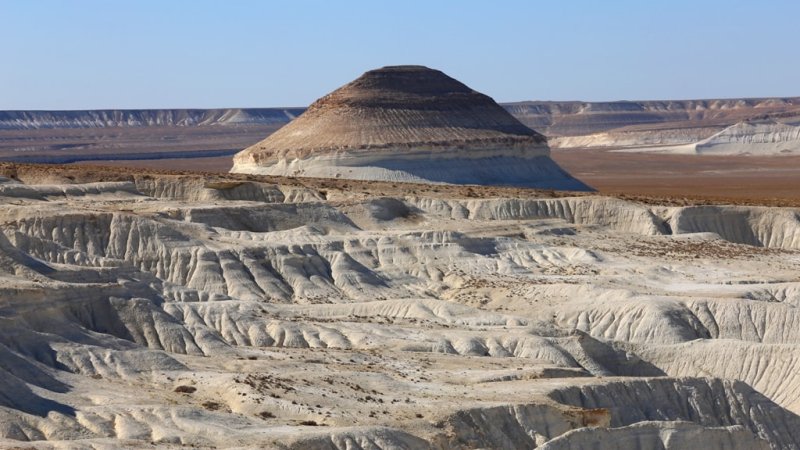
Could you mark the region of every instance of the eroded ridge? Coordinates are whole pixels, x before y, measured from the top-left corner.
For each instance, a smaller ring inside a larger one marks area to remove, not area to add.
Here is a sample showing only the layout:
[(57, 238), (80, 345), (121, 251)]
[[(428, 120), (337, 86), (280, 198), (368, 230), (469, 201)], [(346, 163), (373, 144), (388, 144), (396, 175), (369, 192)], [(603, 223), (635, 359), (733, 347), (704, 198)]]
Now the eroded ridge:
[(734, 206), (663, 206), (595, 196), (559, 197), (536, 191), (516, 191), (514, 196), (478, 186), (390, 188), (379, 184), (317, 184), (238, 177), (136, 173), (99, 181), (88, 175), (21, 169), (0, 182), (0, 445), (37, 447), (233, 447), (317, 449), (580, 448), (598, 440), (638, 448), (800, 448), (800, 279), (800, 216), (796, 209)]

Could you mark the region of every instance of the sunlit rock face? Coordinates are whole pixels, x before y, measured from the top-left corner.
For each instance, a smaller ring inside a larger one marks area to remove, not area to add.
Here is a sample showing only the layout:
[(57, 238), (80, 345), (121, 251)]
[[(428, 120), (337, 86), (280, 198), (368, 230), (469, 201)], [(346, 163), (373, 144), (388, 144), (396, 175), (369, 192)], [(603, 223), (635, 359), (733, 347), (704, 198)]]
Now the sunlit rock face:
[(587, 190), (586, 185), (573, 178), (550, 159), (546, 138), (526, 127), (491, 99), (439, 71), (420, 66), (391, 66), (367, 72), (359, 78), (316, 101), (304, 114), (266, 139), (235, 155), (232, 172), (239, 173), (412, 182), (467, 184), (508, 185), (577, 190)]

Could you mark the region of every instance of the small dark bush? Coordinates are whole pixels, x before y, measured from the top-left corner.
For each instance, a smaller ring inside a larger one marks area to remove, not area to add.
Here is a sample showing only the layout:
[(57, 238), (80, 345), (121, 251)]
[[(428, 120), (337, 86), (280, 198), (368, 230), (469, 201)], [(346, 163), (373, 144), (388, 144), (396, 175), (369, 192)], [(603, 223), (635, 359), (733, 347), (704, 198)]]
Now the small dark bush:
[(193, 393), (197, 391), (197, 390), (194, 386), (180, 385), (182, 386), (177, 386), (174, 390), (174, 392), (189, 394)]
[(212, 401), (207, 401), (203, 403), (202, 402), (202, 406), (208, 410), (215, 411), (219, 410), (223, 408), (223, 405), (220, 403)]

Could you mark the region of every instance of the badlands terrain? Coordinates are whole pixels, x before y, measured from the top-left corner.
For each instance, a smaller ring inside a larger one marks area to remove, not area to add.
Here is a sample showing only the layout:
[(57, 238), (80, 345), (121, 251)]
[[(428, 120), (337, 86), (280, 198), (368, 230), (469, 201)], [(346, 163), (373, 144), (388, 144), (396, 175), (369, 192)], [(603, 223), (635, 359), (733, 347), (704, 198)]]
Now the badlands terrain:
[(800, 440), (800, 210), (794, 208), (712, 205), (683, 198), (630, 198), (497, 187), (429, 185), (234, 174), (184, 173), (114, 167), (44, 166), (5, 163), (0, 168), (0, 204), (0, 446), (7, 448), (232, 448), (327, 449), (627, 448), (798, 449)]

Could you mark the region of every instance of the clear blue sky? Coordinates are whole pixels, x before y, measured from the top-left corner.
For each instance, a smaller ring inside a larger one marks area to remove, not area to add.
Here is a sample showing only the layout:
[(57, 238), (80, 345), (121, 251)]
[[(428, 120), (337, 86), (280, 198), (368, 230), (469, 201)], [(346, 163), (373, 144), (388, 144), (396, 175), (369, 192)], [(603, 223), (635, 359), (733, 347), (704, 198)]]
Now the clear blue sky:
[(421, 64), (437, 68), (500, 101), (662, 99), (800, 95), (799, 0), (556, 1), (380, 0), (363, 1), (171, 0), (0, 0), (0, 35), (2, 62), (0, 70), (0, 109), (55, 109), (302, 106), (370, 69), (386, 65)]

